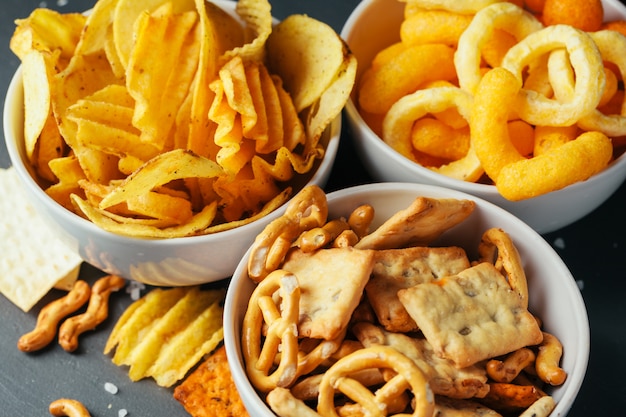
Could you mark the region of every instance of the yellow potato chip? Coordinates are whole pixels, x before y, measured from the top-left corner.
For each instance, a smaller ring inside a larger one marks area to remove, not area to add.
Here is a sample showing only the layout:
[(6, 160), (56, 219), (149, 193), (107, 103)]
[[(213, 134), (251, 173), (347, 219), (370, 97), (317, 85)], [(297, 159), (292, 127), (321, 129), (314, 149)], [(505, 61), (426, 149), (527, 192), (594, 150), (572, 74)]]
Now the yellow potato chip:
[[(157, 9), (158, 7), (167, 2), (167, 0), (117, 0), (113, 16), (113, 37), (119, 59), (125, 69), (128, 64), (133, 46), (133, 38), (135, 30), (135, 22), (140, 15), (145, 12), (149, 13)], [(173, 12), (192, 11), (195, 7), (194, 0), (180, 0), (170, 3), (174, 7)]]
[(255, 61), (260, 61), (264, 60), (266, 42), (272, 31), (272, 27), (273, 21), (271, 13), (271, 6), (268, 0), (238, 0), (236, 7), (236, 12), (245, 23), (247, 32), (250, 33), (251, 39), (247, 39), (247, 43), (226, 52), (222, 57), (223, 63), (235, 56), (239, 56), (246, 60)]
[(280, 76), (283, 80), (285, 89), (292, 95), (295, 106), (298, 112), (314, 103), (331, 84), (344, 64), (344, 58), (347, 53), (347, 48), (341, 39), (331, 27), (324, 23), (305, 15), (290, 15), (276, 26), (267, 40), (267, 58), (270, 71)]
[(200, 29), (197, 24), (198, 18), (196, 12), (187, 12), (182, 14), (167, 14), (160, 16), (141, 14), (137, 21), (134, 45), (130, 55), (126, 72), (126, 83), (129, 93), (135, 100), (133, 123), (141, 132), (141, 140), (155, 145), (160, 149), (165, 149), (175, 122), (177, 111), (185, 99), (191, 86), (197, 67), (200, 42)]

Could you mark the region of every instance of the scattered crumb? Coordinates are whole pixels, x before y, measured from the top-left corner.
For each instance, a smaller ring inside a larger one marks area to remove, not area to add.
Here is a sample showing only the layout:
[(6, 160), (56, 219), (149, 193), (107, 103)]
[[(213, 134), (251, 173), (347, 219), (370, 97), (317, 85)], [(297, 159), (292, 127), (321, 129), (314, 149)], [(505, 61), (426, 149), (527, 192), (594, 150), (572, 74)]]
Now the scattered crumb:
[(125, 409), (120, 409), (118, 412), (118, 417), (126, 417), (128, 415), (128, 411)]
[(565, 242), (563, 238), (562, 238), (559, 237), (555, 239), (553, 243), (555, 247), (561, 249), (565, 249)]
[(580, 291), (581, 289), (581, 292), (584, 288), (584, 281), (582, 280), (576, 280), (576, 283)]

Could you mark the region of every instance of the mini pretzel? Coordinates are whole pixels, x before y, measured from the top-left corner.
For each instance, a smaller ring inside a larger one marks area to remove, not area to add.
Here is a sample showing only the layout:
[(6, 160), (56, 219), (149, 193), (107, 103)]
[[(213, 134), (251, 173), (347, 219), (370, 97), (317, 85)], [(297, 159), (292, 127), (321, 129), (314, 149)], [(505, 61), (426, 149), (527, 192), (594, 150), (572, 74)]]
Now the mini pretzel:
[(553, 397), (547, 395), (538, 399), (530, 406), (519, 415), (519, 417), (545, 417), (549, 416), (552, 411), (555, 407), (555, 402)]
[(256, 282), (260, 281), (272, 271), (279, 267), (293, 243), (304, 231), (323, 226), (327, 222), (328, 210), (326, 196), (323, 190), (317, 186), (308, 186), (298, 193), (288, 205), (284, 214), (270, 223), (265, 228), (256, 238), (251, 248), (248, 266), (249, 277)]
[(506, 273), (508, 277), (508, 282), (511, 287), (519, 296), (522, 302), (523, 308), (528, 308), (528, 298), (529, 300), (527, 281), (520, 256), (516, 248), (509, 235), (501, 229), (497, 228), (488, 229), (483, 235), (479, 247), (480, 258), (485, 261), (494, 263), (497, 269)]
[(559, 366), (563, 351), (562, 345), (558, 338), (551, 334), (544, 331), (543, 334), (543, 340), (539, 347), (539, 349), (535, 363), (537, 374), (541, 380), (553, 386), (563, 384), (568, 374)]
[(75, 417), (90, 417), (90, 413), (84, 405), (78, 401), (73, 399), (62, 398), (54, 401), (49, 405), (49, 411), (53, 416), (62, 417), (60, 416)]
[[(378, 416), (388, 415), (390, 403), (397, 397), (403, 394), (407, 389), (411, 390), (414, 397), (413, 405), (414, 409), (412, 416), (429, 416), (434, 414), (434, 396), (426, 379), (420, 369), (412, 360), (393, 348), (385, 346), (376, 346), (361, 349), (337, 361), (323, 376), (320, 384), (318, 402), (318, 413), (325, 416), (337, 417), (334, 401), (336, 391), (340, 391), (356, 403), (360, 404), (362, 410), (365, 415)], [(373, 393), (350, 375), (367, 368), (376, 368), (391, 369), (398, 374), (392, 378), (374, 393)]]
[(325, 247), (332, 242), (344, 231), (350, 228), (348, 223), (345, 219), (342, 218), (329, 221), (321, 227), (317, 227), (303, 232), (299, 238), (299, 246), (302, 251), (309, 252)]
[(91, 291), (88, 283), (82, 280), (77, 280), (74, 284), (73, 288), (63, 297), (54, 301), (42, 308), (38, 316), (36, 325), (34, 330), (20, 337), (17, 343), (18, 349), (25, 352), (31, 352), (41, 349), (50, 343), (54, 338), (56, 334), (58, 323), (65, 317), (79, 309), (89, 299)]
[(347, 247), (351, 247), (358, 243), (359, 239), (358, 235), (351, 229), (346, 229), (337, 236), (333, 242), (332, 247), (338, 248)]
[(348, 223), (351, 229), (355, 232), (359, 239), (368, 233), (375, 214), (375, 210), (372, 205), (367, 204), (363, 204), (352, 211), (348, 219)]
[(111, 292), (116, 291), (124, 287), (126, 281), (122, 278), (116, 275), (108, 275), (95, 282), (92, 288), (89, 303), (86, 312), (77, 316), (71, 317), (64, 321), (59, 330), (59, 343), (64, 350), (71, 352), (75, 350), (78, 346), (78, 339), (79, 335), (86, 331), (94, 329), (97, 325), (103, 322), (108, 316), (108, 300)]
[(528, 366), (534, 363), (535, 359), (535, 355), (533, 351), (527, 348), (521, 348), (508, 355), (504, 360), (492, 359), (487, 362), (486, 369), (487, 373), (494, 381), (507, 383), (513, 381), (519, 374), (523, 370)]
[[(268, 392), (277, 386), (282, 387), (289, 386), (297, 376), (298, 352), (299, 352), (297, 323), (299, 319), (299, 311), (300, 289), (295, 275), (283, 270), (275, 270), (265, 277), (255, 289), (251, 296), (243, 322), (242, 346), (247, 372), (253, 385), (261, 391)], [(281, 354), (278, 366), (274, 369), (274, 361), (280, 349)], [(267, 325), (264, 343), (261, 339), (264, 323)], [(273, 300), (276, 295), (280, 301)]]

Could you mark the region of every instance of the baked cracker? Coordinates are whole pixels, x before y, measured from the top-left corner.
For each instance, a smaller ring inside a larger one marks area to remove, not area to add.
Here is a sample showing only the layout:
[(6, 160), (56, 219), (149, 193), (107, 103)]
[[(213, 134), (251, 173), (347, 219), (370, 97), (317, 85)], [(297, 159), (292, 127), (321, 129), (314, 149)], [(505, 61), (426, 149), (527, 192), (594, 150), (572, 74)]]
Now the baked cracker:
[(432, 346), (425, 338), (412, 337), (403, 333), (388, 332), (382, 328), (370, 323), (359, 323), (352, 327), (352, 331), (360, 342), (366, 347), (381, 345), (391, 346), (414, 361), (426, 377), (433, 392), (450, 397), (464, 399), (477, 397), (481, 398), (485, 396), (489, 390), (487, 374), (485, 368), (474, 365), (459, 370), (452, 361), (440, 357), (436, 355)]
[(398, 297), (427, 339), (433, 346), (438, 355), (451, 360), (460, 368), (472, 365), (479, 361), (511, 352), (519, 348), (540, 343), (543, 336), (535, 318), (524, 308), (520, 299), (508, 284), (504, 276), (490, 263), (483, 262), (452, 276), (446, 277), (436, 282), (421, 284), (398, 291)]
[(243, 404), (233, 380), (227, 360), (225, 348), (223, 344), (203, 362), (180, 384), (175, 388), (173, 396), (185, 409), (193, 417), (248, 417), (249, 415)]
[(474, 211), (475, 203), (470, 200), (448, 199), (438, 199), (426, 197), (417, 197), (410, 206), (397, 212), (371, 233), (363, 237), (354, 247), (361, 249), (382, 249), (401, 248), (411, 246), (428, 245), (446, 231), (466, 219)]
[(301, 292), (300, 305), (300, 320), (298, 330), (300, 337), (320, 338), (331, 340), (339, 336), (346, 327), (354, 311), (359, 304), (366, 284), (369, 278), (373, 265), (374, 251), (354, 249), (350, 247), (340, 248), (321, 249), (311, 253), (305, 253), (298, 249), (291, 251), (281, 268), (291, 272), (297, 277)]
[(374, 258), (374, 265), (371, 277), (366, 287), (367, 297), (380, 323), (386, 330), (394, 332), (408, 332), (417, 330), (417, 325), (407, 312), (397, 296), (397, 290), (411, 287), (418, 284), (429, 282), (444, 276), (453, 275), (469, 267), (470, 262), (463, 248), (455, 247), (425, 247), (419, 246), (401, 249), (392, 249), (376, 251)]
[(443, 396), (435, 396), (435, 416), (440, 417), (502, 417), (501, 414), (477, 402), (468, 400), (448, 398)]

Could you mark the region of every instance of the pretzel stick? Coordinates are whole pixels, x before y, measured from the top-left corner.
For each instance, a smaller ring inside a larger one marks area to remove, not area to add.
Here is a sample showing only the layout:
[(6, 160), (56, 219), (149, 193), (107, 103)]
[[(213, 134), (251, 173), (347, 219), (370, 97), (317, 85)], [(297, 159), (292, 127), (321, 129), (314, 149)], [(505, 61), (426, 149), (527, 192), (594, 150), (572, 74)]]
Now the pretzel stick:
[(492, 359), (487, 362), (486, 369), (488, 375), (494, 380), (498, 382), (505, 382), (507, 383), (513, 381), (519, 374), (523, 370), (528, 366), (534, 363), (535, 359), (535, 355), (533, 351), (527, 348), (521, 348), (511, 353), (503, 360)]
[(71, 417), (90, 417), (90, 413), (84, 405), (78, 401), (73, 399), (62, 398), (54, 401), (49, 405), (49, 412), (54, 416), (60, 417), (64, 416)]
[(91, 330), (104, 321), (108, 316), (108, 300), (111, 292), (116, 291), (124, 287), (126, 281), (122, 278), (116, 275), (108, 275), (95, 282), (92, 288), (89, 303), (85, 313), (69, 318), (63, 322), (59, 330), (59, 343), (64, 350), (70, 352), (74, 351), (78, 346), (78, 339), (79, 335), (86, 331)]
[(326, 246), (338, 237), (343, 232), (349, 229), (349, 225), (345, 219), (342, 218), (329, 221), (321, 227), (317, 227), (303, 232), (299, 238), (299, 246), (303, 252), (311, 252)]
[(304, 231), (323, 226), (327, 222), (328, 210), (326, 196), (323, 190), (317, 186), (308, 186), (298, 193), (289, 204), (284, 214), (268, 224), (256, 238), (251, 248), (248, 264), (248, 275), (254, 282), (260, 282), (272, 271), (278, 269), (289, 249), (295, 241)]
[(74, 284), (73, 288), (63, 297), (54, 301), (42, 308), (38, 316), (35, 328), (30, 332), (21, 336), (17, 343), (18, 349), (25, 352), (30, 352), (38, 350), (49, 344), (54, 338), (56, 334), (58, 323), (65, 317), (79, 309), (90, 297), (91, 290), (87, 282), (78, 279)]
[(375, 214), (375, 211), (372, 205), (365, 204), (360, 206), (353, 210), (348, 219), (348, 223), (351, 229), (355, 232), (359, 239), (364, 236), (368, 233)]
[[(285, 387), (292, 383), (297, 375), (298, 351), (298, 335), (297, 326), (299, 315), (300, 288), (294, 275), (283, 270), (277, 270), (272, 272), (260, 282), (251, 296), (243, 322), (242, 346), (247, 372), (253, 385), (258, 389), (264, 392), (268, 392), (278, 386)], [(272, 369), (279, 347), (281, 352), (279, 365), (276, 369)], [(282, 299), (281, 310), (273, 298), (275, 293)], [(267, 323), (266, 335), (263, 343), (262, 339), (263, 323)]]
[(543, 340), (539, 347), (535, 364), (537, 374), (541, 380), (551, 385), (559, 385), (563, 384), (568, 374), (559, 366), (559, 364), (563, 351), (562, 343), (553, 335), (544, 331), (543, 334)]
[(488, 229), (483, 235), (479, 247), (479, 252), (482, 260), (488, 262), (494, 263), (497, 269), (506, 273), (509, 285), (519, 296), (522, 302), (523, 308), (528, 308), (528, 301), (529, 297), (526, 277), (520, 256), (516, 248), (509, 235), (501, 229), (497, 228)]

